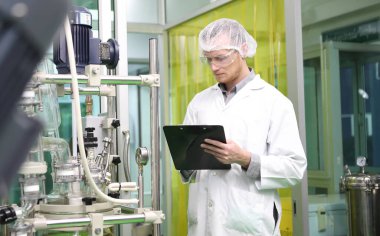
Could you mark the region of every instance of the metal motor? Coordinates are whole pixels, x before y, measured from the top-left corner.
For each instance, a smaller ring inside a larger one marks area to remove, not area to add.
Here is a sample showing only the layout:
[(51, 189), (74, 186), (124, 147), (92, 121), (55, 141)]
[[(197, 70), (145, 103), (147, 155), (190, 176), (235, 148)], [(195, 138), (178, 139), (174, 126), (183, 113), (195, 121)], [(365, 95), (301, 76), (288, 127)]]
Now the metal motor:
[[(119, 60), (119, 46), (116, 40), (110, 38), (107, 42), (103, 42), (98, 38), (93, 38), (92, 25), (92, 16), (89, 10), (83, 7), (74, 6), (70, 11), (69, 17), (70, 21), (76, 65), (78, 75), (79, 74), (85, 74), (85, 66), (90, 64), (105, 65), (109, 69), (115, 69)], [(66, 40), (64, 31), (62, 30), (54, 41), (53, 46), (53, 60), (56, 65), (57, 70), (59, 74), (70, 74), (69, 62), (67, 52)]]
[(379, 190), (380, 184), (380, 175), (371, 175), (365, 172), (366, 158), (364, 157), (357, 157), (357, 164), (360, 168), (360, 172), (353, 175), (346, 165), (346, 173), (344, 177), (341, 177), (340, 188), (341, 186), (341, 191), (346, 193), (348, 209), (349, 215), (348, 215), (350, 231), (350, 236), (373, 236), (380, 235), (380, 213), (379, 209), (380, 205), (380, 194)]

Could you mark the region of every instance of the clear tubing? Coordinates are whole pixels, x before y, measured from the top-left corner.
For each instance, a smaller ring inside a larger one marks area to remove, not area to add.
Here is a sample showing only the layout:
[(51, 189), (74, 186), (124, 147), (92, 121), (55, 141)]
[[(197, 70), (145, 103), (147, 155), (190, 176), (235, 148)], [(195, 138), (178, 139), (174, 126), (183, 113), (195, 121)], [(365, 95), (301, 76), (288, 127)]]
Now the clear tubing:
[(97, 186), (92, 177), (87, 161), (84, 145), (83, 135), (81, 114), (79, 97), (79, 93), (77, 75), (73, 45), (70, 24), (68, 17), (67, 16), (64, 25), (65, 31), (67, 44), (70, 69), (72, 77), (73, 102), (73, 107), (75, 107), (75, 111), (74, 115), (78, 118), (76, 120), (77, 122), (77, 132), (79, 148), (82, 164), (83, 169), (88, 180), (88, 182), (91, 187), (95, 192), (97, 196), (106, 201), (107, 201), (119, 204), (134, 204), (138, 203), (138, 199), (118, 199), (112, 198), (102, 192)]

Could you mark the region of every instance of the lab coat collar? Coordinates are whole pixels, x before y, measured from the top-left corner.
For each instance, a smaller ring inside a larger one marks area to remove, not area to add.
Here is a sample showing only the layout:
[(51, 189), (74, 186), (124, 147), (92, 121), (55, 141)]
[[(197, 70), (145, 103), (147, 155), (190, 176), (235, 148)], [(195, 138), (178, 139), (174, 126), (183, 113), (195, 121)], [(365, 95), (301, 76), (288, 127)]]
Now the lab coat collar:
[[(265, 87), (266, 83), (264, 80), (262, 80), (259, 74), (256, 74), (253, 80), (251, 81), (242, 88), (242, 90), (248, 89), (252, 90), (256, 90), (261, 89), (264, 87)], [(220, 90), (220, 89), (217, 83), (210, 87), (214, 90)]]
[(217, 84), (216, 84), (211, 87), (213, 91), (215, 91), (219, 95), (217, 99), (222, 109), (229, 109), (233, 104), (238, 103), (242, 99), (246, 97), (251, 95), (254, 91), (260, 90), (266, 86), (266, 82), (261, 79), (260, 75), (256, 74), (253, 80), (251, 81), (242, 88), (241, 91), (237, 92), (235, 96), (226, 104), (225, 104), (222, 93), (220, 89)]

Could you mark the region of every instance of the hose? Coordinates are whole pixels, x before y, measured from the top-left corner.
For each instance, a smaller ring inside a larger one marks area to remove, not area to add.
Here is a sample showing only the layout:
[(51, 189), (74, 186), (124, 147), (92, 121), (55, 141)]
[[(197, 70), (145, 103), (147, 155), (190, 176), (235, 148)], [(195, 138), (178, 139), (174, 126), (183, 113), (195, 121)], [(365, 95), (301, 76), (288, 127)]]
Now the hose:
[(83, 136), (82, 123), (80, 105), (78, 84), (76, 67), (74, 51), (71, 30), (70, 23), (68, 17), (66, 18), (64, 26), (67, 44), (69, 62), (72, 79), (72, 89), (73, 95), (72, 106), (75, 107), (75, 111), (74, 115), (76, 116), (76, 124), (79, 150), (81, 158), (82, 166), (90, 186), (95, 192), (97, 196), (106, 201), (107, 201), (119, 204), (133, 204), (138, 203), (138, 199), (117, 199), (110, 197), (101, 191), (96, 184), (93, 179), (88, 165), (87, 158), (85, 152)]
[(126, 178), (126, 182), (131, 182), (130, 170), (130, 166), (129, 164), (130, 160), (129, 155), (130, 137), (130, 135), (129, 131), (123, 131), (124, 138), (123, 153), (123, 160), (124, 166), (123, 164), (124, 169), (124, 173)]

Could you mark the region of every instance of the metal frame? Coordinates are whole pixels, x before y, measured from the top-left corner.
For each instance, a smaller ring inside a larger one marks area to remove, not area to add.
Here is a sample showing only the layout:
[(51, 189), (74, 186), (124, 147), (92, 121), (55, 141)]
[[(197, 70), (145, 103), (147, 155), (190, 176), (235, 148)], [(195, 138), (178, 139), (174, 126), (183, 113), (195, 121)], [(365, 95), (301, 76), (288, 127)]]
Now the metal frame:
[[(287, 69), (288, 96), (293, 103), (296, 113), (298, 121), (300, 136), (304, 147), (306, 148), (305, 118), (304, 97), (304, 86), (302, 42), (301, 5), (301, 0), (293, 0), (285, 1), (285, 5), (286, 37)], [(293, 235), (303, 235), (305, 236), (309, 235), (308, 208), (308, 198), (307, 175), (306, 170), (304, 176), (300, 184), (296, 185), (292, 190), (292, 195), (294, 203), (293, 207), (294, 207), (293, 211), (294, 215), (293, 220)]]

